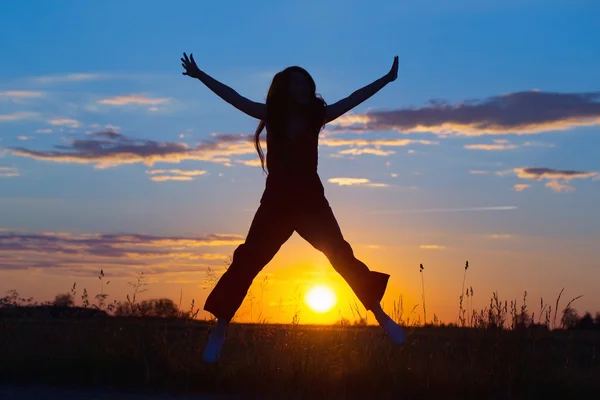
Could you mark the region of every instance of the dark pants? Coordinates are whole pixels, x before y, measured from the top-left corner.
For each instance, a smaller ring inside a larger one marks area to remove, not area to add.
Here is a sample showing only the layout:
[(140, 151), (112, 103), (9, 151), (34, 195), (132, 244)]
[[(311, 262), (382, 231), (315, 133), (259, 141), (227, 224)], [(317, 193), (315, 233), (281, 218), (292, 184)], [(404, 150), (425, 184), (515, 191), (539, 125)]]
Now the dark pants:
[(232, 263), (207, 298), (204, 309), (220, 319), (230, 321), (242, 303), (255, 277), (271, 260), (282, 246), (295, 231), (315, 248), (324, 253), (336, 271), (345, 279), (366, 309), (368, 310), (381, 301), (389, 278), (388, 274), (370, 271), (368, 267), (354, 256), (352, 248), (345, 240), (327, 200), (324, 195), (321, 183), (306, 185), (295, 185), (293, 189), (267, 180), (267, 187), (249, 230), (245, 243), (238, 246), (234, 253)]

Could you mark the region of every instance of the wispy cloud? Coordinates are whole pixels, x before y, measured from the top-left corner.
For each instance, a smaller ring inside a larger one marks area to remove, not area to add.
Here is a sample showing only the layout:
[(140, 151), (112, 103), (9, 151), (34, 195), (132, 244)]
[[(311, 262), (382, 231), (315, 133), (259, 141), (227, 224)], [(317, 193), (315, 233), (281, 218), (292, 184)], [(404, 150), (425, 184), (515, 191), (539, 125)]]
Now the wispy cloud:
[(200, 142), (195, 147), (191, 147), (184, 143), (172, 142), (161, 142), (157, 141), (131, 138), (111, 130), (88, 133), (91, 138), (71, 140), (67, 145), (55, 145), (53, 150), (35, 150), (22, 147), (14, 147), (7, 149), (15, 155), (54, 162), (93, 164), (99, 169), (113, 167), (126, 164), (142, 163), (151, 167), (157, 162), (178, 163), (185, 160), (194, 160), (214, 162), (228, 166), (232, 165), (231, 156), (250, 154), (255, 152), (252, 142), (252, 135), (242, 134), (215, 134), (212, 139)]
[(433, 213), (456, 212), (470, 212), (493, 211), (510, 211), (519, 209), (517, 206), (481, 206), (479, 207), (448, 208), (430, 208), (426, 209), (386, 210), (375, 210), (367, 212), (373, 214), (394, 214), (417, 213)]
[(23, 91), (20, 90), (16, 91), (0, 91), (0, 97), (17, 98), (37, 98), (42, 97), (46, 94), (45, 93), (40, 91)]
[(139, 95), (120, 95), (122, 96), (117, 96), (100, 100), (97, 102), (100, 104), (113, 105), (117, 105), (117, 106), (133, 104), (146, 105), (157, 105), (166, 103), (170, 101), (170, 98), (155, 98), (147, 97)]
[(473, 144), (465, 145), (464, 148), (474, 150), (484, 150), (491, 151), (506, 150), (510, 150), (519, 148), (519, 145), (509, 143), (507, 140), (494, 140), (494, 144)]
[(401, 109), (386, 111), (371, 111), (364, 114), (341, 116), (329, 130), (333, 132), (338, 131), (384, 131), (391, 130), (404, 133), (417, 132), (431, 132), (442, 135), (475, 136), (505, 134), (534, 134), (547, 131), (564, 130), (580, 126), (592, 126), (600, 124), (600, 92), (576, 93), (564, 93), (533, 91), (524, 91), (492, 97), (482, 100), (465, 101), (455, 105), (434, 101), (422, 108)]
[(16, 137), (17, 139), (22, 141), (26, 141), (32, 138), (29, 137), (24, 135), (20, 135)]
[(491, 171), (485, 170), (470, 170), (469, 172), (470, 174), (479, 175), (486, 175), (491, 173)]
[(369, 154), (379, 156), (387, 156), (395, 154), (396, 152), (392, 150), (385, 150), (374, 148), (353, 148), (340, 151), (339, 154), (344, 155), (353, 155), (355, 156), (365, 154)]
[(49, 134), (53, 132), (52, 129), (38, 129), (37, 128), (36, 133)]
[(431, 245), (420, 245), (420, 249), (431, 250), (443, 250), (447, 249), (447, 247), (443, 245), (435, 245), (429, 244)]
[(531, 185), (529, 184), (524, 184), (520, 183), (522, 184), (516, 184), (513, 186), (513, 190), (518, 191), (516, 192), (521, 192), (529, 188), (530, 188)]
[(510, 234), (490, 234), (486, 236), (486, 237), (490, 239), (504, 240), (513, 238), (514, 236)]
[(207, 174), (207, 171), (203, 170), (192, 170), (170, 169), (166, 170), (162, 169), (160, 170), (150, 170), (146, 172), (150, 175), (151, 180), (160, 182), (165, 181), (192, 181), (195, 177), (200, 176)]
[(0, 114), (0, 121), (14, 121), (32, 118), (37, 116), (39, 114), (32, 112), (14, 112), (16, 113), (6, 114)]
[(66, 82), (70, 82), (89, 81), (94, 80), (105, 79), (111, 76), (107, 74), (87, 73), (71, 73), (69, 74), (58, 75), (48, 76), (43, 76), (35, 77), (34, 80), (40, 83), (47, 84), (61, 83)]
[(193, 180), (193, 177), (189, 176), (183, 176), (171, 175), (173, 176), (167, 175), (161, 175), (157, 176), (151, 176), (150, 179), (154, 181), (160, 182), (167, 181), (189, 181)]
[(0, 167), (0, 177), (16, 177), (20, 176), (19, 170), (17, 168), (13, 167)]
[(53, 119), (49, 121), (50, 124), (56, 126), (68, 126), (73, 128), (77, 128), (81, 126), (80, 122), (76, 120), (72, 119), (64, 118), (56, 118), (58, 119)]
[(356, 156), (366, 154), (378, 156), (388, 156), (397, 153), (393, 150), (385, 150), (381, 147), (402, 147), (415, 144), (426, 145), (439, 145), (438, 141), (403, 139), (375, 139), (353, 138), (331, 138), (326, 136), (320, 140), (319, 144), (323, 146), (334, 147), (351, 147), (340, 151), (336, 154), (343, 155), (349, 155)]
[(386, 187), (390, 185), (383, 183), (375, 183), (366, 178), (359, 178), (339, 177), (334, 178), (327, 179), (329, 183), (336, 184), (340, 186), (359, 186), (380, 187)]
[(17, 270), (38, 269), (51, 270), (56, 273), (61, 272), (95, 274), (99, 268), (110, 268), (110, 276), (123, 276), (132, 275), (141, 269), (148, 275), (168, 275), (204, 273), (199, 267), (216, 262), (220, 264), (228, 255), (208, 250), (216, 247), (237, 245), (243, 242), (243, 237), (237, 235), (215, 234), (195, 237), (173, 236), (160, 236), (140, 234), (75, 234), (56, 232), (26, 233), (3, 230), (0, 234), (0, 269), (13, 269)]

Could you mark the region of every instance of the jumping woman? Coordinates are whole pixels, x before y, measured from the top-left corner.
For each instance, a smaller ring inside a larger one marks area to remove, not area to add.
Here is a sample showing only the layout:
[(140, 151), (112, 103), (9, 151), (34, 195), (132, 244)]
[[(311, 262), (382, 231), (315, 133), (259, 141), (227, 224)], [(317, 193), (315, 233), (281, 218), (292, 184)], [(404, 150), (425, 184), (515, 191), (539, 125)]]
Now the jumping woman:
[[(249, 100), (199, 69), (192, 55), (184, 53), (181, 59), (185, 75), (198, 79), (222, 99), (244, 113), (260, 121), (254, 135), (254, 144), (259, 156), (263, 170), (267, 173), (266, 187), (244, 243), (238, 246), (234, 252), (232, 262), (207, 298), (204, 309), (218, 318), (203, 355), (206, 362), (217, 362), (224, 341), (227, 327), (246, 295), (255, 277), (270, 261), (295, 231), (315, 248), (324, 253), (336, 271), (344, 278), (365, 308), (373, 312), (376, 319), (392, 342), (402, 344), (405, 339), (404, 330), (384, 312), (380, 304), (390, 275), (371, 270), (354, 256), (352, 248), (344, 238), (324, 193), (324, 188), (317, 173), (319, 133), (324, 126), (365, 101), (397, 78), (398, 56), (394, 58), (393, 65), (387, 74), (332, 105), (327, 105), (316, 92), (315, 82), (307, 71), (297, 66), (288, 67), (274, 76), (264, 104)], [(266, 128), (267, 153), (266, 160), (261, 148), (259, 135)]]

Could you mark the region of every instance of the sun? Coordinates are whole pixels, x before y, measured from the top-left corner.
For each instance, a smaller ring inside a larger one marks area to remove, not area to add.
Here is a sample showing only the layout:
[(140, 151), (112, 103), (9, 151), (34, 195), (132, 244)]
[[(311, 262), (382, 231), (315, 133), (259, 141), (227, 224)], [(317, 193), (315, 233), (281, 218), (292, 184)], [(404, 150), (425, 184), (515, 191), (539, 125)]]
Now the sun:
[(316, 285), (311, 288), (305, 295), (305, 301), (308, 306), (314, 311), (318, 313), (325, 313), (333, 308), (337, 301), (335, 294), (332, 289), (325, 285)]

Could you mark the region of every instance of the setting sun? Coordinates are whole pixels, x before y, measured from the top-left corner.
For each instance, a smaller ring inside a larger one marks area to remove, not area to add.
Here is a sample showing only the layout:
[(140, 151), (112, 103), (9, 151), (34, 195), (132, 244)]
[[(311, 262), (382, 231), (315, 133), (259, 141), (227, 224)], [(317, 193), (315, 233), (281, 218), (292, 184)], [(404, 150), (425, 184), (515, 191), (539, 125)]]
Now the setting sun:
[(337, 300), (335, 294), (332, 289), (324, 285), (318, 285), (313, 287), (306, 293), (305, 300), (306, 304), (314, 311), (318, 313), (323, 313), (329, 311), (336, 304)]

